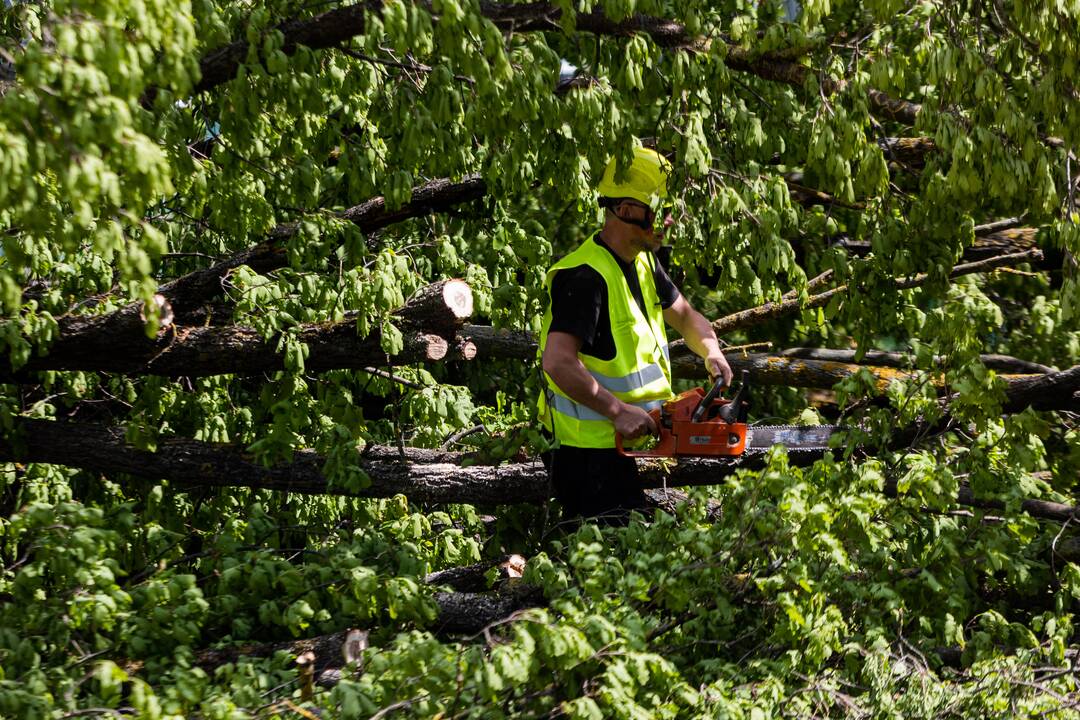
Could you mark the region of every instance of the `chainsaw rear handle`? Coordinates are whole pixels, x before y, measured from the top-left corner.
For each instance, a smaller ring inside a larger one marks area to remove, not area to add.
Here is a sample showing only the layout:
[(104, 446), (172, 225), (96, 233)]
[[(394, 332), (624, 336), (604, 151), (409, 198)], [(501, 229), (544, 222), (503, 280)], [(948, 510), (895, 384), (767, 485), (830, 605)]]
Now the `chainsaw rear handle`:
[(647, 451), (633, 451), (624, 449), (623, 440), (623, 436), (616, 431), (615, 436), (616, 449), (619, 454), (629, 457), (653, 457), (660, 456), (661, 446), (663, 444), (663, 435), (661, 427), (661, 412), (658, 408), (647, 413), (653, 420), (657, 429), (657, 434), (661, 439), (657, 447)]
[(723, 376), (719, 376), (709, 390), (701, 400), (692, 415), (691, 420), (696, 423), (702, 421), (705, 413), (720, 393), (726, 386)]
[(719, 409), (717, 415), (725, 422), (729, 424), (736, 423), (745, 423), (747, 418), (747, 411), (749, 403), (749, 371), (744, 369), (741, 373), (739, 390), (733, 398), (725, 405)]

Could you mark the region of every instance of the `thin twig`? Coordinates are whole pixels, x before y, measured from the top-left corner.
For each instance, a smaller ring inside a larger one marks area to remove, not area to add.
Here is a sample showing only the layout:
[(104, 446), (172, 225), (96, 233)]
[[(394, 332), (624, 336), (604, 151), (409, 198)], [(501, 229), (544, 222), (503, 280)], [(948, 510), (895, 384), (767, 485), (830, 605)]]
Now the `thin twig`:
[(361, 369), (367, 373), (385, 378), (401, 385), (415, 389), (422, 389), (426, 386), (393, 374), (385, 370), (372, 367), (365, 367)]

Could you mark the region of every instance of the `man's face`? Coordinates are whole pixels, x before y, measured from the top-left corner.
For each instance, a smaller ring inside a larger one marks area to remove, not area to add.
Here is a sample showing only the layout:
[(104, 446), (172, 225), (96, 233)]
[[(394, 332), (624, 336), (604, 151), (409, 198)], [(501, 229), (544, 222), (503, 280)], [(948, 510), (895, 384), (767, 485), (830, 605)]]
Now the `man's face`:
[[(617, 213), (621, 219), (632, 221), (629, 225), (631, 229), (631, 239), (639, 246), (639, 250), (646, 250), (654, 253), (662, 244), (665, 231), (673, 224), (674, 220), (670, 213), (665, 213), (662, 222), (657, 223), (657, 215), (649, 206), (630, 200), (625, 200), (618, 206)], [(647, 224), (647, 229), (641, 227), (638, 223)]]

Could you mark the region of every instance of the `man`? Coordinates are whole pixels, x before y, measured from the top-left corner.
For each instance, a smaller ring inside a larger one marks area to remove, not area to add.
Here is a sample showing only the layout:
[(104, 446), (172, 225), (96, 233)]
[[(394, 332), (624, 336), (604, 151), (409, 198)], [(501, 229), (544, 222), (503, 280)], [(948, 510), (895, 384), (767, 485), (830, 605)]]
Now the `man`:
[(665, 196), (669, 164), (652, 149), (638, 148), (623, 182), (615, 182), (616, 160), (609, 161), (598, 189), (605, 214), (603, 228), (548, 270), (546, 285), (550, 297), (539, 342), (546, 387), (540, 402), (541, 418), (560, 444), (546, 459), (555, 492), (569, 514), (598, 515), (611, 510), (641, 506), (643, 500), (634, 460), (619, 455), (615, 449), (615, 432), (628, 440), (659, 432), (648, 412), (672, 396), (665, 321), (683, 336), (690, 348), (704, 359), (710, 373), (730, 383), (732, 373), (708, 321), (685, 300), (653, 254), (660, 247), (664, 229), (673, 222), (669, 214), (656, 229), (657, 212)]

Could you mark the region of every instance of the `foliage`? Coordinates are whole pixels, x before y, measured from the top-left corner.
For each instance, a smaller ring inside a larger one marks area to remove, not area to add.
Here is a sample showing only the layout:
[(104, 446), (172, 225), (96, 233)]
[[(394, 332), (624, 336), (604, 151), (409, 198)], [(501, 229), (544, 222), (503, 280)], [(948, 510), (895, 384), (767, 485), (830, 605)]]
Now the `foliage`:
[[(1080, 702), (1072, 650), (1080, 568), (1055, 551), (1075, 540), (1072, 526), (1038, 521), (1021, 511), (1024, 498), (1074, 502), (1080, 442), (1072, 413), (1003, 413), (1003, 378), (979, 362), (979, 353), (1003, 352), (1066, 369), (1080, 360), (1075, 261), (1080, 245), (1075, 156), (1080, 140), (1080, 7), (1075, 2), (805, 1), (793, 22), (780, 2), (657, 0), (555, 3), (545, 20), (495, 23), (495, 5), (465, 0), (371, 2), (296, 46), (287, 33), (339, 3), (118, 0), (17, 2), (0, 11), (0, 56), (13, 59), (15, 79), (0, 81), (0, 348), (15, 370), (50, 349), (64, 322), (150, 300), (159, 286), (274, 238), (285, 258), (275, 269), (240, 266), (226, 276), (204, 322), (250, 326), (284, 354), (283, 371), (186, 379), (54, 370), (0, 388), (0, 417), (8, 431), (16, 415), (124, 424), (129, 439), (147, 450), (174, 436), (241, 445), (268, 464), (315, 447), (333, 484), (356, 489), (369, 481), (351, 460), (364, 442), (436, 447), (460, 431), (490, 459), (541, 446), (529, 413), (539, 382), (534, 364), (503, 359), (312, 373), (301, 327), (348, 320), (392, 354), (404, 341), (394, 310), (429, 281), (460, 276), (474, 288), (477, 314), (497, 327), (538, 330), (546, 266), (599, 226), (594, 184), (606, 161), (648, 141), (674, 159), (677, 212), (671, 267), (694, 304), (713, 317), (796, 292), (824, 269), (852, 287), (826, 307), (743, 330), (725, 340), (908, 350), (920, 375), (884, 388), (866, 374), (849, 377), (814, 411), (802, 390), (759, 393), (756, 416), (840, 420), (852, 429), (827, 459), (803, 469), (782, 455), (695, 493), (674, 513), (637, 514), (622, 527), (559, 523), (557, 509), (445, 507), (242, 489), (192, 489), (111, 472), (76, 471), (49, 464), (4, 464), (0, 481), (0, 716), (16, 718), (114, 716), (237, 718), (274, 715), (302, 702), (331, 716), (554, 717), (1069, 717)], [(511, 550), (529, 556), (525, 581), (542, 589), (543, 604), (472, 637), (441, 634), (429, 572), (498, 557)], [(288, 653), (206, 664), (207, 649), (323, 635), (353, 626), (371, 628), (370, 646), (336, 686), (304, 700)], [(974, 246), (978, 224), (1017, 216), (1056, 264), (948, 281), (949, 270)], [(343, 213), (379, 195), (396, 212), (428, 180), (482, 177), (485, 196), (365, 231)], [(922, 104), (916, 117), (882, 111), (876, 92)], [(632, 13), (679, 22), (683, 37), (654, 33)], [(239, 63), (220, 84), (206, 84), (227, 47)], [(1002, 509), (957, 509), (961, 486)], [(920, 137), (934, 145), (914, 160), (891, 142)], [(893, 279), (923, 272), (928, 283), (898, 291)], [(895, 430), (931, 429), (898, 447)], [(153, 337), (165, 320), (148, 308), (146, 332)], [(950, 394), (948, 433), (935, 382)], [(579, 69), (576, 81), (559, 83), (562, 62)], [(332, 31), (347, 36), (313, 50)]]

